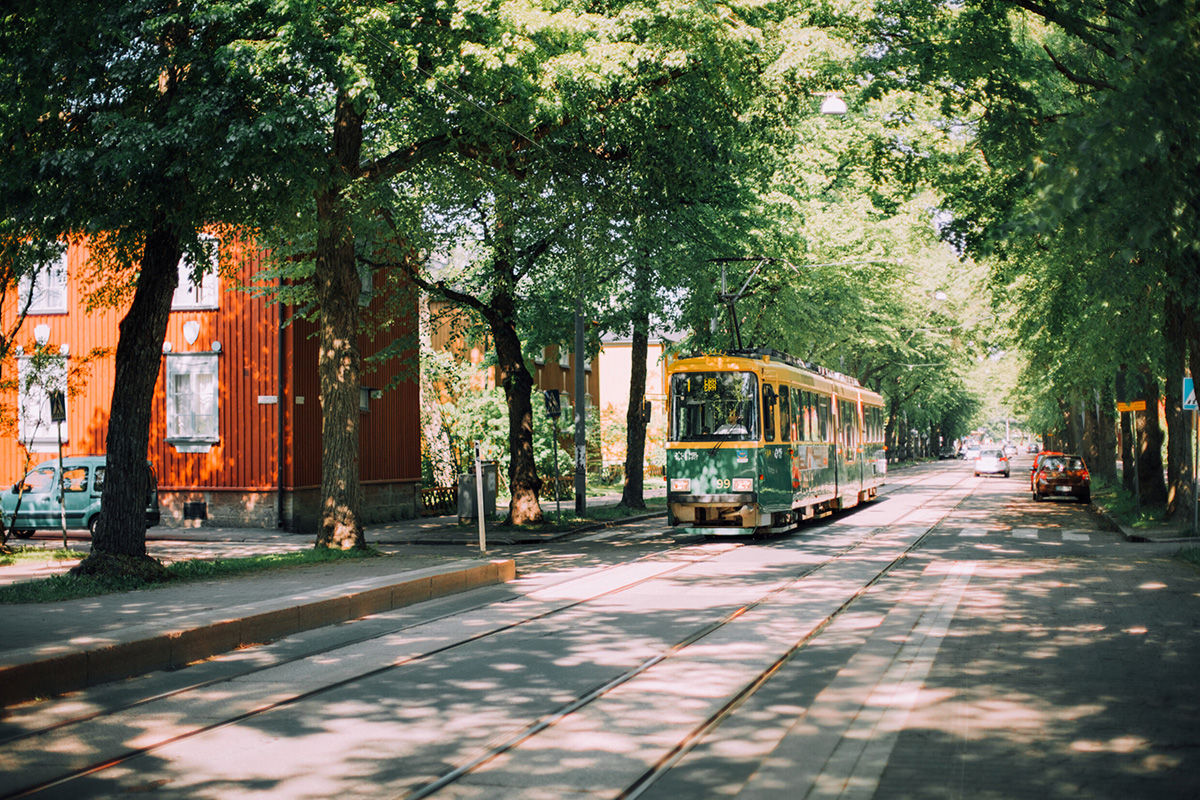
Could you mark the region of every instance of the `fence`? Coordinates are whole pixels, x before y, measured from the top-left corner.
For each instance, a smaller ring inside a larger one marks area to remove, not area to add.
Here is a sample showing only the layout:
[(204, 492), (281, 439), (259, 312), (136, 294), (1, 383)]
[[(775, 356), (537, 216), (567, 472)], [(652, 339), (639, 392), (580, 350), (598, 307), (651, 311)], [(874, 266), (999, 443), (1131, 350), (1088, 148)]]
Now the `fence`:
[(421, 492), (422, 502), (422, 516), (442, 516), (456, 513), (457, 503), (457, 487), (440, 487), (422, 488)]

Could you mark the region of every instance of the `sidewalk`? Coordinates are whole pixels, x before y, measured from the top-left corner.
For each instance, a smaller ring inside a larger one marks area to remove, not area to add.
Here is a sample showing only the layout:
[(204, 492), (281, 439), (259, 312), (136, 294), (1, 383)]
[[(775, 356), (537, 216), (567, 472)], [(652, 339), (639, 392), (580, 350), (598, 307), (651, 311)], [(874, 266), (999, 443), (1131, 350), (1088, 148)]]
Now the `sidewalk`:
[[(479, 553), (478, 525), (459, 525), (456, 515), (370, 525), (365, 532), (368, 544), (390, 552), (385, 558), (324, 564), (55, 603), (5, 606), (0, 624), (0, 707), (184, 664), (253, 644), (485, 586), (515, 579), (515, 561)], [(147, 552), (163, 560), (242, 556), (309, 549), (314, 535), (250, 528), (153, 528), (147, 534)], [(0, 584), (42, 577), (68, 570), (75, 562), (45, 561), (0, 567)], [(591, 525), (578, 529), (514, 534), (487, 533), (487, 546), (545, 543), (604, 525)], [(87, 535), (74, 531), (68, 544), (75, 549), (88, 550)], [(440, 552), (404, 552), (404, 545), (441, 545)], [(26, 541), (53, 549), (61, 546), (61, 537)], [(620, 497), (589, 498), (589, 506), (616, 503)]]

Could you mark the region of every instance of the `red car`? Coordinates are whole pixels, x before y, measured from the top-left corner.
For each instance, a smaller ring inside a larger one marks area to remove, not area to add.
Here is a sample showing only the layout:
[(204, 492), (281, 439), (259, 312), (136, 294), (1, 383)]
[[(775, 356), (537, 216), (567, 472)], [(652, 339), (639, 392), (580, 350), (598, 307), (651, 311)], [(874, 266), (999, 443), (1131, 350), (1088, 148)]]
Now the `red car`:
[(1051, 453), (1039, 455), (1034, 467), (1031, 481), (1034, 502), (1039, 501), (1044, 497), (1059, 496), (1073, 496), (1085, 503), (1090, 502), (1090, 475), (1083, 458), (1077, 455)]
[(1034, 455), (1031, 476), (1031, 483), (1030, 487), (1031, 491), (1036, 492), (1036, 480), (1041, 459), (1049, 457), (1061, 457), (1066, 454), (1056, 451), (1043, 451)]

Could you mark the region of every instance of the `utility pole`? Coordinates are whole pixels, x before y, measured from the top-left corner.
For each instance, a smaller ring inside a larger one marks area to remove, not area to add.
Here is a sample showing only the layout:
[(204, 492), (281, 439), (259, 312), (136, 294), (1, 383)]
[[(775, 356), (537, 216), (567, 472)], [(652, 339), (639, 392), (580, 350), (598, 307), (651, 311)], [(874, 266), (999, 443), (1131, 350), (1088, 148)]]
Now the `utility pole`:
[(575, 320), (574, 378), (575, 415), (575, 477), (574, 488), (575, 494), (576, 516), (581, 518), (586, 515), (586, 392), (583, 309), (581, 298), (576, 303)]

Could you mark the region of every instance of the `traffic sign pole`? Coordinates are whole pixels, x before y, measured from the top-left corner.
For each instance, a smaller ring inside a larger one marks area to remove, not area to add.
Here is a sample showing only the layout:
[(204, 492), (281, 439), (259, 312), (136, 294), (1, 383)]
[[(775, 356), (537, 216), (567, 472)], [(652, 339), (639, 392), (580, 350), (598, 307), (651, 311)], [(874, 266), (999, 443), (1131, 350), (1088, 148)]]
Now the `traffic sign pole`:
[(1182, 406), (1184, 410), (1193, 410), (1192, 424), (1196, 435), (1196, 441), (1191, 464), (1193, 483), (1193, 524), (1192, 531), (1193, 535), (1200, 535), (1200, 480), (1200, 434), (1200, 406), (1197, 402), (1193, 377), (1184, 377), (1183, 382), (1182, 393), (1183, 401)]

